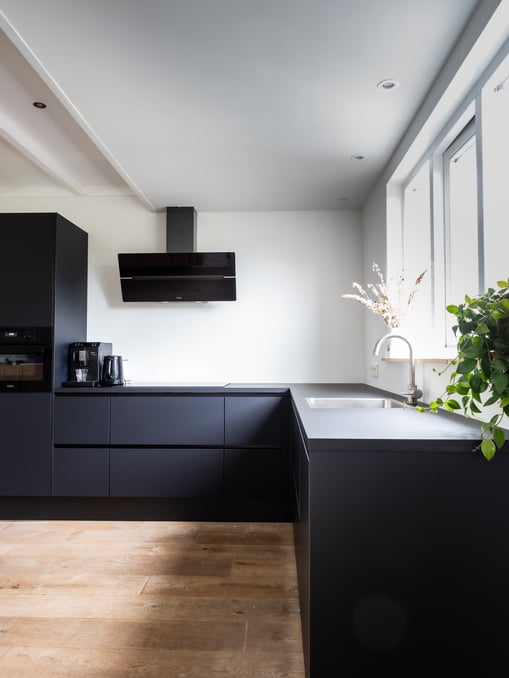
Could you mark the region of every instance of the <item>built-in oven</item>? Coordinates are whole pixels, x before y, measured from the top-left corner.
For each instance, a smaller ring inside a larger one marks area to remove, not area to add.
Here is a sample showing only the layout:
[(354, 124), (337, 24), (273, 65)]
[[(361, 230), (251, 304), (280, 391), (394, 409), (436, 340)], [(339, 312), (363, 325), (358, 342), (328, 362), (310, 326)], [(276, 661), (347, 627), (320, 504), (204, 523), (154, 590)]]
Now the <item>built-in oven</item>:
[(0, 332), (0, 392), (50, 392), (52, 381), (52, 330), (48, 327), (1, 327)]

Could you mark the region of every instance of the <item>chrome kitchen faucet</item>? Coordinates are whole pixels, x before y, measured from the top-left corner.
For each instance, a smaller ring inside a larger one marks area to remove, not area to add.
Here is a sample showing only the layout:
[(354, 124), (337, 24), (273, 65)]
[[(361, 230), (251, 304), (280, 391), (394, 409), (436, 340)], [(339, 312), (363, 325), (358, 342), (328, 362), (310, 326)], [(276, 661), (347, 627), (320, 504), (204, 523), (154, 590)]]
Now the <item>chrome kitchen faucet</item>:
[(384, 342), (391, 339), (400, 339), (407, 344), (409, 351), (409, 382), (407, 390), (400, 395), (406, 395), (406, 400), (408, 404), (413, 406), (417, 405), (418, 399), (423, 395), (421, 390), (416, 387), (415, 380), (415, 365), (412, 347), (409, 341), (402, 335), (387, 333), (378, 340), (375, 345), (373, 351), (373, 356), (379, 356), (380, 350)]

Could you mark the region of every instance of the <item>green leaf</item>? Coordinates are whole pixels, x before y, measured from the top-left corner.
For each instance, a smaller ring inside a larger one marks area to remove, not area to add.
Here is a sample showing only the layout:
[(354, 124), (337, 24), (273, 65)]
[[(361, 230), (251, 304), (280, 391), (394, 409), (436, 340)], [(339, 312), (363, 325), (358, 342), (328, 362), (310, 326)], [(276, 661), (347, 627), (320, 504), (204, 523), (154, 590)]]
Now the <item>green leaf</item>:
[[(463, 345), (461, 348), (461, 354), (466, 358), (477, 358), (481, 356), (485, 350), (482, 342), (479, 337), (473, 337), (471, 342), (467, 345)], [(475, 338), (478, 341), (474, 341)]]
[(446, 410), (447, 409), (451, 411), (461, 409), (461, 406), (456, 400), (452, 399), (448, 399), (445, 403)]
[(447, 306), (446, 307), (446, 311), (449, 313), (457, 315), (459, 309), (458, 306), (454, 305), (449, 305)]
[(468, 360), (461, 361), (458, 365), (456, 369), (457, 372), (461, 374), (466, 374), (470, 372), (475, 368), (477, 361), (474, 359), (466, 359)]
[(481, 443), (481, 451), (485, 458), (489, 461), (492, 459), (496, 452), (496, 446), (494, 442), (488, 438), (484, 438)]
[(492, 377), (492, 382), (494, 387), (498, 394), (502, 394), (508, 385), (509, 383), (509, 377), (505, 374), (497, 374)]
[(497, 284), (499, 288), (508, 288), (509, 286), (509, 282), (507, 281), (497, 281)]
[(507, 361), (502, 359), (492, 360), (492, 369), (496, 372), (505, 373), (507, 370)]
[(480, 414), (481, 412), (481, 411), (477, 406), (474, 401), (471, 401), (470, 404), (470, 409), (473, 413)]
[(505, 439), (505, 435), (503, 430), (497, 427), (493, 429), (493, 438), (497, 448), (499, 449), (504, 445)]
[(503, 398), (500, 403), (500, 407), (503, 408), (507, 407), (509, 404), (509, 397), (505, 398)]

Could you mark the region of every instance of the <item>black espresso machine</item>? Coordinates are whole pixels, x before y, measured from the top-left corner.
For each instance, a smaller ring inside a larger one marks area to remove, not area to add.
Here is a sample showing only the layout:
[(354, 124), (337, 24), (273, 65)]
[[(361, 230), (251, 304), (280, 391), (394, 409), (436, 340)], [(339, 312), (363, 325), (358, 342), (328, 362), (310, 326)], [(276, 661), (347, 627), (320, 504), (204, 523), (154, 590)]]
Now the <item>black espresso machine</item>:
[(104, 342), (75, 342), (69, 345), (69, 381), (65, 382), (63, 386), (85, 386), (100, 386), (103, 379), (103, 375), (104, 357), (112, 355), (112, 344)]

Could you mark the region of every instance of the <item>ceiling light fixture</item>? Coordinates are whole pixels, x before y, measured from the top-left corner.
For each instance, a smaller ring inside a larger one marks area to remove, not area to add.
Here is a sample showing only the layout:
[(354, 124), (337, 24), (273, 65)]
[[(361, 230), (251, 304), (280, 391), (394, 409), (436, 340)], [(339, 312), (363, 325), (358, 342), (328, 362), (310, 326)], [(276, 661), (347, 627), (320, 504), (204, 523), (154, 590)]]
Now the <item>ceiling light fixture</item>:
[(38, 101), (34, 101), (33, 104), (34, 107), (40, 109), (44, 109), (47, 107), (45, 103)]
[(399, 83), (397, 80), (393, 79), (385, 79), (377, 83), (377, 88), (382, 91), (386, 92), (393, 91), (393, 90), (398, 88), (399, 87)]

